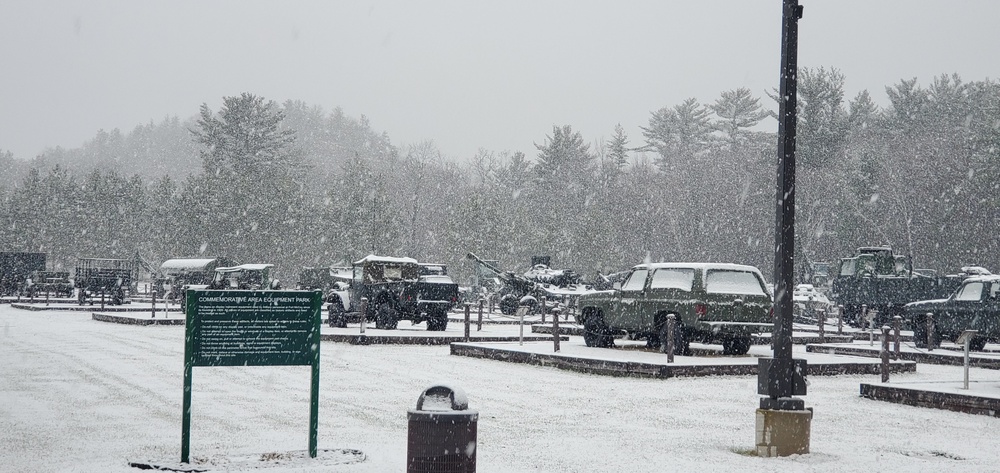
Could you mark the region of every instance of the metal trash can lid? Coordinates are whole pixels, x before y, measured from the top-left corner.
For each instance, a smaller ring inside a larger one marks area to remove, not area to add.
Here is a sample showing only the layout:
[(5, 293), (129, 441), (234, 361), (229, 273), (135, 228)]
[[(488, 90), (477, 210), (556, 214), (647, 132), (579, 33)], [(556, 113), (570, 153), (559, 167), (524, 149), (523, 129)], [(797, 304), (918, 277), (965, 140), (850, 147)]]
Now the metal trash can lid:
[(468, 409), (468, 401), (465, 392), (460, 388), (444, 384), (438, 384), (429, 387), (422, 392), (417, 401), (416, 410), (421, 411), (459, 411)]
[(467, 397), (464, 391), (457, 387), (444, 384), (437, 384), (429, 387), (422, 392), (417, 401), (416, 408), (408, 411), (410, 420), (431, 419), (442, 417), (464, 417), (474, 422), (478, 418), (478, 411), (469, 410)]

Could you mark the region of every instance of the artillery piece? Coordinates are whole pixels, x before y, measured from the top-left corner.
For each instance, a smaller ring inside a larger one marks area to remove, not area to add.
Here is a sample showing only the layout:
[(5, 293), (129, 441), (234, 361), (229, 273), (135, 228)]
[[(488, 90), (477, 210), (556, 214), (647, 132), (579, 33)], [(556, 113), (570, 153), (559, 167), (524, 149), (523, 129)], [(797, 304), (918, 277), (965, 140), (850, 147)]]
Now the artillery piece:
[(532, 311), (538, 308), (538, 299), (543, 296), (557, 296), (546, 288), (553, 286), (564, 288), (581, 283), (579, 276), (571, 270), (554, 270), (543, 264), (536, 264), (522, 276), (510, 271), (503, 271), (490, 262), (483, 260), (471, 252), (467, 254), (467, 258), (475, 261), (490, 273), (494, 274), (501, 284), (496, 292), (497, 302), (502, 313), (506, 315), (513, 315), (520, 305), (528, 305)]

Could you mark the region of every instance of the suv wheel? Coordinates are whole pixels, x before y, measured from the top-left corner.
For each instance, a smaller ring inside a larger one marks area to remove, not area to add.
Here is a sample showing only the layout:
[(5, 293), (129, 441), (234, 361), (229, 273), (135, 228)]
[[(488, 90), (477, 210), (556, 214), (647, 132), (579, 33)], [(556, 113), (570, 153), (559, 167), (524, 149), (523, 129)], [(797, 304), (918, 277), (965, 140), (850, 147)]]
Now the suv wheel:
[(376, 329), (392, 330), (397, 328), (398, 322), (395, 311), (389, 302), (386, 301), (379, 304), (376, 313), (376, 319), (375, 321)]
[(723, 339), (723, 355), (745, 355), (749, 350), (752, 344), (751, 337), (731, 337)]
[(970, 342), (970, 351), (982, 351), (985, 347), (987, 340), (985, 337), (974, 337)]
[(584, 324), (584, 339), (586, 346), (591, 347), (608, 348), (614, 346), (614, 339), (608, 327), (603, 318), (603, 314), (597, 313), (586, 318)]

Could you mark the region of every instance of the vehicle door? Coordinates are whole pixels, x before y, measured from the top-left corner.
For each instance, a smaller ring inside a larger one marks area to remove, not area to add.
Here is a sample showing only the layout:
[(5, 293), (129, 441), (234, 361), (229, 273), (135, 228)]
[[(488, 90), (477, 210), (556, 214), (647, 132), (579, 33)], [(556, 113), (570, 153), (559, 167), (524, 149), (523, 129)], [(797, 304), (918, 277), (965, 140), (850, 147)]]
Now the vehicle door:
[(984, 287), (983, 300), (977, 315), (978, 319), (976, 328), (982, 334), (994, 340), (1000, 339), (1000, 280), (988, 281)]
[(968, 281), (955, 293), (954, 298), (945, 310), (944, 318), (940, 323), (942, 334), (947, 334), (951, 336), (956, 336), (966, 329), (974, 329), (979, 330), (978, 323), (979, 316), (982, 311), (983, 298), (986, 285), (985, 281)]
[(647, 279), (650, 271), (646, 268), (639, 268), (632, 271), (631, 273), (623, 283), (620, 290), (616, 291), (615, 310), (612, 310), (612, 314), (605, 314), (606, 318), (610, 326), (628, 326), (635, 327), (639, 322), (639, 317), (641, 313), (639, 312), (640, 304), (644, 297)]
[(693, 317), (694, 314), (685, 314), (685, 310), (689, 313), (692, 309), (689, 303), (694, 297), (692, 293), (695, 284), (696, 270), (692, 268), (669, 267), (671, 268), (656, 268), (650, 278), (649, 289), (644, 298), (638, 303), (642, 313), (649, 319), (648, 323), (653, 325), (655, 313), (668, 312), (677, 314), (681, 323), (685, 323), (685, 317)]

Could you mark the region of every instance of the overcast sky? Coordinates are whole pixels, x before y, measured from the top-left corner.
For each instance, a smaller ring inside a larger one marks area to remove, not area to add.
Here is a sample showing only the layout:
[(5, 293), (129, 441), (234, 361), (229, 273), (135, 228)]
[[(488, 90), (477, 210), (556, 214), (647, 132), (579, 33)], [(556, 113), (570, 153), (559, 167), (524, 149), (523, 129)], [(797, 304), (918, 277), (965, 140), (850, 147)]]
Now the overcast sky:
[[(690, 97), (710, 104), (724, 91), (747, 86), (770, 108), (765, 92), (778, 86), (781, 0), (595, 1), (257, 1), (100, 1), (0, 0), (0, 147), (25, 160), (53, 146), (78, 147), (100, 129), (130, 131), (137, 125), (171, 116), (189, 118), (203, 102), (217, 110), (223, 97), (249, 92), (280, 102), (292, 98), (331, 110), (339, 105), (349, 116), (367, 115), (374, 129), (387, 132), (397, 146), (432, 140), (447, 158), (466, 160), (479, 149), (525, 151), (531, 158), (554, 125), (571, 125), (589, 141), (608, 138), (620, 122), (636, 146), (643, 141), (639, 129), (656, 109), (677, 104)], [(957, 73), (966, 81), (1000, 78), (1000, 1), (890, 0), (801, 0), (806, 12), (800, 23), (799, 66), (834, 67), (846, 74), (847, 99), (866, 88), (881, 105), (886, 103), (884, 87), (915, 76), (925, 86), (941, 73)]]

